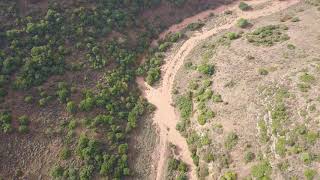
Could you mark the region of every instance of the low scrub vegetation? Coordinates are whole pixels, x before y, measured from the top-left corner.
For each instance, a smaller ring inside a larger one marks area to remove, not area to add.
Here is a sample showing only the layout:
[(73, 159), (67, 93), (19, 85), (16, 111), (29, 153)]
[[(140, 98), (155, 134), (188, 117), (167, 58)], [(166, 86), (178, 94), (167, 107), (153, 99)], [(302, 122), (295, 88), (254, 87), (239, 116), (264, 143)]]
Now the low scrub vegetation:
[(258, 163), (258, 164), (253, 166), (251, 170), (252, 176), (258, 179), (270, 179), (271, 171), (272, 173), (272, 168), (270, 164), (267, 160), (264, 160)]
[(271, 46), (278, 42), (282, 42), (286, 41), (290, 39), (288, 35), (284, 32), (288, 29), (286, 26), (278, 25), (269, 25), (257, 29), (250, 33), (246, 35), (247, 41), (256, 45)]
[(249, 26), (250, 24), (248, 20), (243, 18), (240, 18), (237, 22), (237, 26), (241, 28), (245, 28)]
[(225, 140), (225, 143), (224, 144), (227, 149), (230, 150), (237, 145), (239, 139), (238, 135), (234, 132), (232, 132), (228, 134)]
[(247, 3), (243, 2), (240, 2), (238, 7), (243, 11), (247, 11), (251, 9), (251, 5), (250, 7)]
[(210, 64), (205, 63), (203, 64), (202, 64), (197, 67), (197, 71), (203, 74), (208, 75), (213, 75), (215, 71), (215, 69), (214, 65), (210, 65)]

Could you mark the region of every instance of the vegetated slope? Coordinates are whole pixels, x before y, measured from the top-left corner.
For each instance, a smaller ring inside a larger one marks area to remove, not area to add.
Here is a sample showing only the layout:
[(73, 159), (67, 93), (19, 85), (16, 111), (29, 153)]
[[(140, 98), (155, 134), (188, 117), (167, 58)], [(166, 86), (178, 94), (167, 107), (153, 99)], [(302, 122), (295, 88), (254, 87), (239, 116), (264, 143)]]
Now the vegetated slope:
[[(7, 179), (15, 179), (19, 177), (30, 179), (45, 178), (88, 179), (104, 177), (119, 179), (125, 176), (134, 176), (134, 172), (130, 171), (128, 164), (128, 157), (130, 150), (128, 143), (130, 131), (137, 126), (137, 121), (144, 113), (152, 111), (152, 107), (141, 97), (134, 80), (137, 74), (146, 74), (148, 67), (136, 72), (139, 64), (139, 58), (148, 48), (152, 38), (156, 37), (158, 32), (171, 23), (200, 10), (207, 5), (214, 6), (224, 1), (213, 2), (183, 1), (89, 1), (85, 0), (73, 1), (30, 1), (22, 0), (20, 1), (0, 1), (0, 9), (0, 48), (0, 86), (1, 104), (0, 127), (0, 177)], [(157, 18), (158, 7), (171, 10), (167, 14), (175, 14), (172, 20), (162, 21), (161, 15)], [(142, 21), (140, 16), (151, 10), (151, 21)], [(177, 14), (173, 11), (178, 8), (182, 10), (186, 8), (190, 14)]]
[[(319, 148), (320, 144), (319, 123), (320, 91), (319, 30), (319, 23), (320, 11), (315, 2), (311, 6), (308, 0), (282, 12), (254, 20), (243, 19), (239, 21), (238, 26), (221, 32), (203, 41), (192, 50), (185, 60), (184, 66), (178, 71), (174, 93), (177, 108), (184, 118), (186, 114), (188, 119), (182, 118), (177, 127), (186, 138), (195, 163), (198, 167), (198, 174), (200, 178), (211, 179), (278, 179), (318, 179), (320, 174)], [(252, 6), (253, 10), (258, 7), (262, 9), (268, 7), (268, 2), (262, 6)]]
[[(190, 117), (194, 108), (192, 103), (191, 94), (187, 93), (187, 96), (179, 97), (176, 104), (181, 112), (182, 123), (177, 124), (178, 118), (174, 111), (172, 106), (173, 102), (170, 93), (178, 93), (182, 88), (172, 89), (173, 81), (176, 73), (183, 63), (183, 61), (188, 54), (196, 54), (199, 52), (191, 50), (198, 45), (197, 44), (222, 30), (228, 29), (236, 24), (235, 18), (240, 17), (251, 18), (255, 18), (268, 15), (285, 9), (290, 6), (298, 2), (298, 1), (279, 2), (279, 1), (272, 2), (266, 1), (253, 1), (249, 3), (255, 7), (252, 11), (245, 13), (233, 8), (225, 11), (225, 14), (217, 15), (211, 15), (208, 21), (214, 25), (205, 25), (202, 32), (188, 33), (185, 34), (190, 38), (183, 42), (174, 45), (172, 55), (171, 53), (165, 57), (165, 64), (162, 68), (162, 80), (159, 86), (151, 87), (144, 87), (145, 97), (152, 103), (156, 105), (157, 109), (155, 112), (154, 121), (160, 126), (160, 141), (159, 148), (162, 155), (159, 164), (161, 168), (165, 158), (167, 148), (166, 144), (168, 144), (174, 152), (174, 158), (178, 158), (178, 161), (183, 161), (189, 165), (189, 177), (194, 179), (196, 178), (195, 169), (191, 160), (189, 151), (184, 140), (182, 140), (175, 128), (182, 132), (182, 136), (188, 136), (189, 132), (185, 131), (188, 126)], [(205, 74), (211, 75), (214, 74), (214, 66), (205, 63), (196, 69)], [(207, 118), (211, 118), (215, 116), (214, 112), (205, 107), (205, 111), (201, 116), (199, 123), (204, 124)], [(170, 160), (168, 162), (169, 174), (174, 176), (165, 178), (185, 178), (185, 170), (177, 173), (170, 173), (172, 169), (175, 172), (175, 168), (171, 169)], [(226, 37), (219, 39), (218, 44), (228, 44), (228, 38), (235, 39), (239, 37), (239, 35), (235, 33), (230, 33)], [(203, 26), (203, 23), (194, 23), (189, 25), (186, 29), (194, 30)], [(196, 166), (197, 164), (198, 166), (199, 158), (193, 148), (191, 146), (192, 158)], [(179, 83), (184, 85), (188, 84), (190, 80), (183, 74), (183, 78), (179, 79)], [(248, 20), (243, 19), (238, 22), (246, 22), (241, 24), (242, 27), (248, 27), (249, 25)], [(152, 57), (151, 62), (157, 62), (156, 60), (163, 59), (163, 57), (158, 57), (156, 52), (153, 59)], [(217, 102), (221, 101), (221, 97), (217, 94), (214, 98)], [(169, 40), (178, 35), (182, 33), (177, 33), (168, 37)], [(208, 96), (212, 96), (212, 92), (206, 92), (204, 98)], [(212, 51), (203, 56), (206, 58), (210, 57)], [(168, 47), (166, 42), (159, 46), (168, 48)], [(194, 145), (198, 142), (192, 141), (187, 142)], [(162, 170), (159, 170), (160, 174), (165, 175)], [(148, 77), (147, 82), (152, 84), (155, 81), (148, 81)], [(210, 82), (206, 82), (206, 87), (210, 85)], [(286, 39), (284, 34), (282, 38)], [(162, 49), (157, 50), (162, 52)], [(205, 141), (209, 139), (206, 137)], [(233, 135), (229, 137), (234, 137)]]

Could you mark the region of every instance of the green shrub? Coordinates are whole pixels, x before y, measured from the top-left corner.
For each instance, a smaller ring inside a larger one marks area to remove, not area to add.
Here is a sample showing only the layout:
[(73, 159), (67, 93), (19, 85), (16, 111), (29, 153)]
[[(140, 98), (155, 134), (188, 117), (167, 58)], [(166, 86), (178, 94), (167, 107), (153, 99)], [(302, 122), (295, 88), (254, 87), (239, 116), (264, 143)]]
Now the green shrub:
[(148, 72), (147, 71), (147, 75), (146, 80), (149, 85), (153, 85), (155, 82), (159, 80), (161, 76), (161, 72), (160, 68), (150, 68)]
[(215, 71), (215, 69), (214, 65), (206, 64), (202, 64), (197, 67), (197, 71), (203, 74), (208, 75), (213, 75)]
[(248, 20), (243, 18), (240, 18), (237, 22), (237, 26), (241, 28), (245, 28), (250, 24)]
[(209, 163), (215, 160), (215, 158), (213, 154), (211, 153), (206, 153), (203, 158), (204, 158), (204, 161), (208, 163)]
[(200, 142), (202, 146), (209, 145), (211, 142), (210, 137), (209, 139), (208, 135), (204, 135), (206, 136), (201, 137)]
[(207, 121), (207, 118), (206, 120), (205, 115), (201, 114), (200, 114), (197, 119), (199, 124), (201, 125), (205, 125)]
[(213, 95), (213, 91), (210, 89), (203, 90), (205, 89), (203, 88), (201, 88), (201, 90), (200, 88), (198, 92), (197, 90), (196, 99), (198, 102), (206, 102), (211, 99), (212, 95)]
[(33, 101), (33, 97), (29, 95), (30, 96), (26, 96), (24, 99), (24, 102), (29, 103), (31, 103)]
[(288, 49), (293, 50), (296, 48), (293, 44), (288, 44), (287, 47)]
[(191, 90), (196, 90), (199, 86), (197, 82), (193, 81), (191, 81), (188, 86)]
[(48, 96), (47, 92), (43, 91), (41, 93), (40, 91), (40, 96), (43, 97), (47, 97)]
[(208, 109), (204, 109), (206, 110), (202, 110), (199, 115), (197, 119), (199, 124), (201, 125), (205, 125), (207, 121), (215, 117), (215, 113), (212, 111)]
[(70, 158), (71, 156), (71, 150), (66, 147), (63, 147), (60, 151), (60, 158), (64, 160), (66, 160)]
[(255, 154), (253, 152), (249, 151), (250, 152), (246, 152), (244, 156), (244, 159), (246, 163), (248, 163), (254, 160), (255, 158)]
[(10, 112), (1, 112), (0, 115), (0, 132), (9, 133), (12, 131), (12, 124), (11, 126), (12, 117)]
[(237, 174), (235, 172), (229, 171), (225, 173), (220, 179), (221, 180), (237, 180)]
[(78, 178), (78, 173), (77, 169), (74, 168), (74, 167), (70, 167), (64, 171), (63, 177), (69, 180), (77, 180)]
[(303, 152), (305, 153), (301, 153), (300, 157), (302, 161), (306, 164), (310, 164), (312, 162), (313, 158), (311, 154), (307, 152)]
[(120, 144), (118, 147), (118, 153), (121, 154), (125, 154), (127, 152), (128, 148), (128, 144)]
[(188, 180), (188, 176), (185, 174), (180, 173), (180, 175), (179, 173), (176, 179), (177, 180)]
[(284, 155), (285, 157), (286, 151), (286, 142), (285, 138), (280, 137), (279, 139), (278, 137), (278, 140), (275, 146), (275, 150), (277, 154), (283, 157)]
[(93, 175), (94, 171), (94, 166), (92, 165), (85, 165), (81, 167), (79, 175), (80, 176), (80, 180), (90, 180)]
[(56, 92), (56, 93), (60, 102), (65, 103), (66, 102), (68, 97), (69, 97), (70, 93), (67, 89), (61, 89)]
[(305, 138), (307, 142), (308, 143), (312, 145), (316, 143), (316, 142), (319, 137), (319, 133), (317, 132), (312, 131), (308, 131), (306, 135), (305, 133)]
[(47, 102), (47, 98), (41, 98), (38, 103), (40, 103), (38, 104), (42, 107), (46, 105), (48, 101)]
[(29, 120), (27, 116), (25, 115), (21, 116), (19, 118), (19, 124), (22, 125), (28, 125), (29, 124)]
[(263, 162), (258, 163), (258, 164), (253, 166), (251, 169), (252, 176), (258, 179), (270, 179), (270, 177), (269, 177), (272, 171), (272, 168), (269, 162), (265, 160), (261, 161)]
[(193, 161), (196, 166), (199, 166), (199, 160), (200, 160), (198, 155), (197, 155), (194, 153), (193, 152), (191, 156), (193, 160)]
[(237, 145), (238, 141), (238, 139), (239, 139), (237, 134), (234, 132), (232, 132), (228, 134), (225, 140), (224, 147), (225, 145), (226, 149), (230, 150)]
[(307, 180), (313, 180), (316, 175), (317, 175), (317, 171), (312, 169), (306, 169), (304, 172), (304, 176), (305, 176)]
[(280, 134), (283, 129), (282, 124), (287, 121), (288, 117), (286, 110), (286, 108), (284, 104), (282, 103), (279, 104), (276, 104), (276, 107), (271, 111), (272, 125), (271, 123), (272, 129), (272, 133), (275, 134)]
[(305, 73), (299, 77), (299, 80), (304, 83), (309, 83), (307, 84), (315, 82), (315, 80), (316, 80), (314, 76), (308, 73)]
[(263, 120), (259, 120), (258, 124), (260, 132), (260, 138), (261, 142), (266, 143), (269, 141), (268, 131), (267, 126), (264, 120), (262, 119)]
[(212, 96), (212, 97), (213, 102), (220, 103), (218, 102), (223, 102), (222, 98), (220, 94), (216, 94)]
[(182, 161), (181, 160), (178, 166), (178, 171), (182, 173), (184, 173), (188, 171), (188, 167), (187, 164), (186, 164)]
[(166, 40), (172, 42), (172, 43), (176, 42), (180, 39), (181, 39), (183, 35), (179, 32), (175, 32), (177, 33), (169, 34), (166, 38)]
[(160, 52), (164, 52), (170, 48), (172, 44), (169, 42), (165, 42), (161, 44), (160, 44), (159, 48), (158, 48)]
[(72, 101), (69, 101), (66, 106), (67, 113), (68, 112), (72, 114), (76, 112), (77, 108), (76, 104)]
[(246, 11), (251, 9), (251, 8), (248, 4), (244, 2), (240, 2), (239, 5), (239, 9), (243, 10), (241, 11)]
[(268, 70), (264, 69), (265, 68), (260, 68), (258, 71), (259, 74), (262, 75), (268, 75), (269, 74)]
[(94, 108), (95, 102), (94, 98), (88, 97), (86, 98), (80, 102), (79, 107), (80, 110), (82, 111), (86, 111), (86, 112), (90, 111)]
[(179, 165), (180, 161), (174, 158), (170, 158), (168, 161), (168, 169), (169, 171), (173, 171), (177, 170)]
[(13, 131), (12, 125), (10, 124), (2, 124), (2, 131), (5, 133), (9, 133)]
[(64, 172), (64, 171), (63, 167), (62, 167), (58, 165), (59, 166), (55, 166), (51, 171), (51, 177), (55, 179), (61, 178), (63, 176)]
[(225, 35), (229, 40), (234, 40), (239, 38), (240, 37), (239, 34), (238, 34), (234, 32), (230, 32)]
[(77, 124), (76, 120), (72, 119), (72, 121), (71, 119), (68, 125), (68, 129), (71, 130), (75, 129), (77, 125)]
[(302, 83), (298, 83), (297, 85), (300, 91), (303, 92), (308, 92), (309, 88), (310, 90), (311, 88), (310, 84)]
[(29, 129), (27, 125), (20, 125), (18, 129), (19, 132), (22, 133), (28, 133), (29, 131)]
[(193, 106), (192, 99), (191, 97), (186, 95), (181, 95), (183, 96), (179, 96), (176, 103), (178, 107), (180, 112), (181, 118), (185, 120), (189, 119), (191, 115), (193, 110)]

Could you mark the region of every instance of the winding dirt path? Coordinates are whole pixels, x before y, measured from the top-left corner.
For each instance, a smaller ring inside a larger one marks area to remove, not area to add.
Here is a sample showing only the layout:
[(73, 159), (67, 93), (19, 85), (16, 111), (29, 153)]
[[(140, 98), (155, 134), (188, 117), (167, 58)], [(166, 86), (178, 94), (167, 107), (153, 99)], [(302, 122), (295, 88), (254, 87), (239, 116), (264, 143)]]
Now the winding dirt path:
[[(138, 83), (143, 90), (143, 94), (148, 101), (157, 107), (153, 119), (154, 122), (159, 128), (160, 143), (157, 148), (159, 153), (159, 158), (157, 162), (157, 174), (156, 179), (159, 180), (164, 179), (165, 156), (167, 148), (169, 142), (175, 145), (179, 150), (179, 158), (189, 165), (190, 168), (189, 179), (196, 179), (196, 168), (192, 161), (191, 154), (188, 148), (186, 141), (175, 128), (177, 123), (179, 120), (179, 115), (175, 112), (175, 108), (172, 106), (173, 102), (171, 92), (172, 93), (175, 76), (179, 69), (183, 64), (184, 60), (194, 47), (195, 47), (202, 41), (214, 35), (223, 30), (229, 29), (236, 24), (236, 19), (231, 22), (208, 30), (204, 29), (200, 32), (195, 33), (193, 37), (184, 42), (184, 43), (176, 53), (165, 58), (165, 64), (162, 68), (162, 82), (160, 86), (156, 88), (151, 87), (145, 83), (142, 79), (138, 79)], [(289, 0), (285, 1), (271, 0), (252, 0), (247, 3), (253, 5), (269, 2), (267, 6), (259, 10), (245, 11), (240, 11), (234, 3), (230, 5), (218, 7), (213, 13), (220, 13), (227, 9), (229, 9), (236, 13), (238, 17), (249, 19), (253, 19), (272, 14), (285, 9), (301, 1), (299, 0)], [(174, 28), (170, 28), (169, 31), (174, 31)], [(181, 27), (176, 25), (175, 25), (175, 27)]]

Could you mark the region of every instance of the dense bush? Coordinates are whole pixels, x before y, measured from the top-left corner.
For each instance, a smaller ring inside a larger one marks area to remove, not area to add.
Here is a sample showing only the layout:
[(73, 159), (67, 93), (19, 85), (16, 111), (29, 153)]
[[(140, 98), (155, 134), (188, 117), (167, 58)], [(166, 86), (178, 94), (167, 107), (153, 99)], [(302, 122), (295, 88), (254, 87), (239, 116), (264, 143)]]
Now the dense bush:
[(160, 68), (151, 68), (147, 73), (147, 75), (146, 80), (149, 85), (153, 85), (154, 83), (160, 79), (160, 74), (161, 76), (160, 72), (161, 74)]
[(208, 75), (213, 75), (215, 71), (215, 69), (214, 65), (212, 65), (204, 63), (205, 64), (202, 64), (197, 67), (197, 71), (199, 71), (201, 73)]
[(0, 126), (1, 130), (0, 132), (8, 133), (12, 131), (12, 124), (11, 126), (12, 117), (10, 112), (1, 112), (0, 115)]
[(270, 179), (270, 177), (269, 177), (272, 171), (272, 168), (270, 164), (267, 160), (263, 160), (263, 161), (258, 163), (258, 164), (253, 166), (251, 169), (252, 176), (258, 179)]
[(229, 40), (234, 40), (239, 38), (240, 36), (240, 35), (234, 32), (230, 32), (225, 35)]
[(243, 18), (240, 18), (237, 22), (237, 26), (241, 28), (245, 28), (250, 24), (248, 20)]
[(69, 101), (66, 106), (67, 113), (68, 112), (72, 114), (76, 112), (77, 108), (76, 104), (72, 101)]
[(178, 97), (177, 101), (176, 103), (179, 109), (182, 119), (187, 120), (189, 119), (192, 113), (193, 107), (192, 99), (191, 96), (185, 95)]
[(243, 11), (246, 11), (251, 9), (251, 8), (248, 4), (244, 2), (240, 2), (238, 7)]

